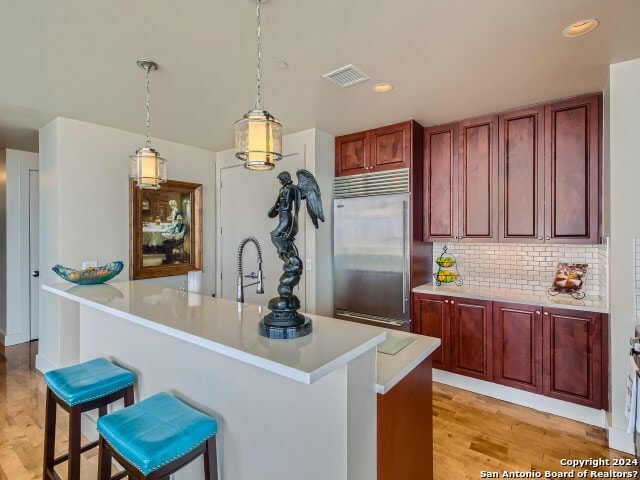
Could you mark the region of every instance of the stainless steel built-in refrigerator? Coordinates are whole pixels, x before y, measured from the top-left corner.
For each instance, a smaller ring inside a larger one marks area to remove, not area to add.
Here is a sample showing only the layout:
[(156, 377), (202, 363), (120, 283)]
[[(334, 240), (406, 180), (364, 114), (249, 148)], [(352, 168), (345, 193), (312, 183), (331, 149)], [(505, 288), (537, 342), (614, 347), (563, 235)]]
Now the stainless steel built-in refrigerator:
[(410, 318), (409, 250), (410, 244), (410, 206), (408, 188), (408, 175), (399, 177), (404, 171), (381, 175), (370, 174), (338, 178), (335, 185), (334, 212), (334, 298), (337, 318), (380, 324), (388, 327), (409, 330)]

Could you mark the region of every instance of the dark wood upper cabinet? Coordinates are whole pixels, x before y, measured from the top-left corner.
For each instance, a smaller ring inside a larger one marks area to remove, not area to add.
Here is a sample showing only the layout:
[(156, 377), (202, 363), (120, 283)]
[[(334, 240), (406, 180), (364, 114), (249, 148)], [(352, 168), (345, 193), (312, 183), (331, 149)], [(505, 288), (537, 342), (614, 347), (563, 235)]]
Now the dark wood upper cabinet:
[(492, 302), (480, 300), (450, 297), (450, 342), (451, 348), (450, 371), (483, 380), (493, 381), (492, 336)]
[(551, 104), (545, 107), (545, 152), (546, 168), (545, 177), (547, 214), (545, 220), (545, 240), (558, 243), (598, 243), (600, 234), (599, 227), (600, 175), (601, 95), (591, 95)]
[(600, 239), (601, 117), (602, 94), (592, 94), (565, 100), (425, 129), (425, 161), (423, 237), (425, 241), (444, 241), (448, 240), (494, 242), (598, 243)]
[(367, 172), (370, 161), (370, 132), (367, 131), (336, 137), (335, 144), (336, 151), (335, 154), (335, 175), (338, 176), (359, 174)]
[(475, 119), (461, 121), (459, 127), (459, 134), (458, 177), (460, 194), (458, 239), (468, 241), (489, 242), (498, 240), (498, 217), (497, 213), (498, 199), (498, 116), (485, 116)]
[(450, 362), (449, 329), (450, 321), (449, 298), (444, 296), (420, 294), (414, 294), (413, 309), (413, 319), (417, 324), (414, 328), (416, 332), (420, 334), (441, 339), (441, 346), (437, 348), (431, 356), (434, 367), (444, 370), (448, 370)]
[(542, 394), (542, 309), (535, 306), (509, 303), (493, 302), (493, 338), (494, 382), (538, 394)]
[(498, 116), (486, 116), (453, 124), (426, 128), (424, 140), (425, 145), (424, 210), (423, 239), (428, 242), (450, 240), (485, 242), (498, 241)]
[(401, 168), (409, 168), (411, 165), (411, 122), (405, 122), (375, 129), (371, 131), (371, 171), (380, 171)]
[(428, 242), (447, 240), (457, 235), (458, 211), (458, 186), (457, 177), (458, 139), (458, 123), (425, 129), (424, 144), (424, 165), (425, 165), (423, 190), (424, 194), (424, 206), (425, 216), (423, 224), (423, 239)]
[(602, 315), (598, 313), (573, 311), (564, 309), (545, 308), (543, 318), (543, 395), (595, 408), (602, 408), (607, 402), (603, 395), (603, 368), (607, 368), (603, 361), (603, 334)]
[(537, 107), (501, 114), (499, 118), (499, 219), (499, 242), (544, 242), (544, 107)]
[(410, 168), (412, 163), (412, 132), (418, 124), (412, 120), (362, 132), (336, 137), (335, 142), (336, 149), (335, 160), (335, 176), (341, 176), (359, 174), (403, 168)]

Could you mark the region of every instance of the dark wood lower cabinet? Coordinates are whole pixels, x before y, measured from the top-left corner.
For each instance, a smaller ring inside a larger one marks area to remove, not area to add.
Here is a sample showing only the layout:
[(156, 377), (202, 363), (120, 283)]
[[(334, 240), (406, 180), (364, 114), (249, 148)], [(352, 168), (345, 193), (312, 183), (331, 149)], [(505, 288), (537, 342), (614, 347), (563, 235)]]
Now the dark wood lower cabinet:
[(415, 331), (420, 334), (441, 339), (441, 345), (431, 356), (434, 368), (438, 368), (444, 370), (449, 370), (450, 362), (450, 356), (449, 335), (450, 329), (449, 325), (450, 321), (449, 298), (444, 296), (415, 294), (413, 298), (413, 317), (416, 324)]
[(433, 437), (432, 414), (432, 366), (430, 356), (411, 372), (386, 394), (378, 394), (377, 417), (377, 480), (409, 479), (414, 480), (433, 480)]
[(450, 304), (451, 317), (450, 326), (451, 364), (450, 371), (488, 381), (493, 381), (492, 342), (492, 314), (491, 310), (492, 302), (479, 300), (450, 297)]
[(416, 322), (416, 333), (441, 338), (443, 344), (433, 356), (433, 367), (565, 401), (598, 409), (608, 409), (608, 316), (602, 313), (512, 303), (487, 301), (429, 294), (414, 294), (414, 318)]
[(603, 331), (601, 314), (589, 312), (578, 312), (570, 310), (546, 308), (543, 315), (543, 395), (595, 408), (602, 408), (603, 402), (602, 380), (603, 376)]
[(493, 313), (494, 382), (538, 394), (542, 393), (542, 309), (534, 306), (510, 303), (494, 302)]

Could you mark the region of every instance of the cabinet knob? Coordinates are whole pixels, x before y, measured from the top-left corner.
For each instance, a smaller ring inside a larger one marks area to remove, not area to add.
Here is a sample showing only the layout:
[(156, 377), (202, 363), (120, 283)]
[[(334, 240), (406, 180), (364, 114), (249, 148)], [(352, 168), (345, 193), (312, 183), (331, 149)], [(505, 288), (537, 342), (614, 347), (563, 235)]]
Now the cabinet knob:
[(538, 236), (538, 240), (543, 240), (543, 236)]
[(548, 235), (546, 238), (545, 236), (545, 240), (550, 240), (550, 238)]
[(549, 314), (549, 313), (545, 311), (544, 314), (544, 315), (548, 316)]
[(454, 302), (455, 301), (451, 300), (451, 304), (454, 304)]
[(454, 239), (458, 239), (458, 236), (454, 236)]
[(460, 241), (462, 238), (463, 240), (463, 236), (459, 236)]
[(449, 303), (449, 300), (446, 300), (443, 302), (448, 303)]
[(534, 312), (538, 315), (542, 314), (541, 313), (541, 312), (537, 310)]

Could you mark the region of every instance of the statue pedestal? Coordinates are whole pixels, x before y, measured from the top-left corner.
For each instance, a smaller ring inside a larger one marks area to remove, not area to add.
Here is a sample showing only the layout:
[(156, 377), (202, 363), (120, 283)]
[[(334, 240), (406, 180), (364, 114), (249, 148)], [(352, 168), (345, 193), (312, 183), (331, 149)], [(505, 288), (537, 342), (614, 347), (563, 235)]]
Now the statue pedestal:
[(292, 339), (306, 336), (312, 332), (312, 322), (310, 318), (298, 313), (294, 310), (287, 311), (273, 311), (262, 318), (259, 322), (259, 335), (272, 339)]

